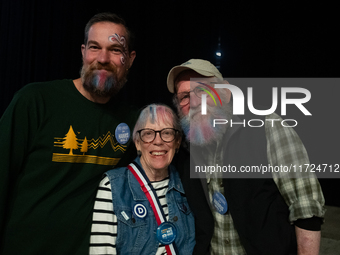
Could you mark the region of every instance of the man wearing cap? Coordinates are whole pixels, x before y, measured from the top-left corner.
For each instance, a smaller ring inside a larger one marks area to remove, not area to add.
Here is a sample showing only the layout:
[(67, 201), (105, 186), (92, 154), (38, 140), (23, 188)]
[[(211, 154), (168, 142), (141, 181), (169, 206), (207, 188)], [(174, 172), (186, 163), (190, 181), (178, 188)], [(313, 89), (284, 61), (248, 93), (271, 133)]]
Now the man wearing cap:
[[(174, 94), (174, 102), (177, 108), (187, 140), (177, 158), (178, 168), (182, 176), (182, 181), (191, 207), (195, 214), (196, 220), (196, 246), (193, 254), (276, 254), (318, 254), (320, 242), (320, 231), (324, 215), (324, 198), (318, 180), (314, 178), (281, 178), (277, 175), (269, 178), (228, 178), (219, 172), (205, 172), (203, 178), (190, 178), (189, 168), (193, 166), (192, 162), (198, 165), (203, 162), (211, 166), (234, 166), (238, 170), (242, 166), (250, 166), (269, 165), (273, 166), (300, 165), (309, 163), (307, 152), (298, 136), (292, 128), (284, 128), (279, 121), (272, 122), (264, 120), (281, 118), (274, 113), (267, 116), (256, 116), (256, 119), (261, 119), (266, 123), (262, 127), (254, 128), (242, 125), (217, 125), (213, 128), (212, 119), (221, 119), (226, 117), (236, 123), (243, 123), (238, 116), (232, 114), (232, 101), (230, 89), (222, 89), (218, 91), (221, 101), (220, 105), (215, 105), (211, 97), (206, 97), (206, 115), (201, 114), (201, 107), (202, 90), (210, 93), (215, 84), (227, 83), (214, 65), (207, 61), (198, 59), (192, 59), (171, 69), (168, 75), (167, 84), (169, 91)], [(242, 118), (247, 119), (255, 117), (246, 112)], [(191, 160), (189, 160), (189, 144), (190, 146)]]

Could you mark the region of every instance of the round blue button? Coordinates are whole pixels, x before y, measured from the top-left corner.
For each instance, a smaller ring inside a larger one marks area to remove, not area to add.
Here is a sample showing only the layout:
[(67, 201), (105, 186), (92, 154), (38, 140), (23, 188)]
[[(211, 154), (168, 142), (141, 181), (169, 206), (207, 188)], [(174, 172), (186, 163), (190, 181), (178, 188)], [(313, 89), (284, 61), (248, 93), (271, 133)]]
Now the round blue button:
[(135, 215), (139, 218), (143, 218), (147, 215), (147, 211), (146, 207), (142, 204), (136, 204), (134, 207), (134, 215)]
[(156, 233), (158, 241), (163, 244), (166, 245), (171, 244), (175, 239), (177, 235), (177, 231), (175, 225), (169, 222), (163, 222), (157, 229), (157, 233)]
[(212, 202), (217, 212), (223, 215), (224, 214), (226, 213), (228, 209), (228, 205), (226, 200), (224, 196), (219, 192), (215, 192), (213, 195)]
[(121, 144), (126, 144), (128, 141), (130, 137), (130, 131), (129, 126), (125, 123), (121, 123), (116, 127), (115, 134), (116, 140)]

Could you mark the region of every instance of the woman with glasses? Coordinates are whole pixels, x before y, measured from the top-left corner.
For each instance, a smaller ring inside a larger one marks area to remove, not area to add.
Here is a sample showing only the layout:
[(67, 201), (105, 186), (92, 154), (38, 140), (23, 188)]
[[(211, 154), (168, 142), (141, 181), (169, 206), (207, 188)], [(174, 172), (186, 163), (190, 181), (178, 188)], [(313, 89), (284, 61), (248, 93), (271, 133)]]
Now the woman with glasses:
[(109, 170), (100, 184), (94, 208), (93, 220), (90, 243), (90, 254), (158, 254), (192, 254), (195, 243), (194, 217), (190, 209), (178, 174), (171, 162), (176, 152), (180, 146), (182, 134), (178, 118), (170, 108), (164, 105), (152, 104), (143, 109), (138, 119), (133, 132), (133, 140), (137, 149), (138, 155), (136, 159), (126, 167)]

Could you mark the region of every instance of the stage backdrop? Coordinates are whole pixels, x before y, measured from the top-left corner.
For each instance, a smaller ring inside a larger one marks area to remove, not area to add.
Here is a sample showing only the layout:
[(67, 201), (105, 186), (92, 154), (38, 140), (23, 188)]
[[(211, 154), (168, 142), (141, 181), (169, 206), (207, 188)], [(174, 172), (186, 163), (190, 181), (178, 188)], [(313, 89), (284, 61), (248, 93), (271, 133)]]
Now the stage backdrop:
[[(82, 63), (80, 47), (83, 42), (84, 27), (89, 18), (99, 12), (108, 11), (117, 13), (124, 18), (135, 35), (137, 56), (129, 75), (129, 80), (122, 94), (129, 101), (140, 107), (152, 102), (161, 102), (171, 105), (171, 96), (166, 87), (167, 72), (174, 66), (182, 63), (191, 58), (204, 58), (219, 66), (224, 77), (338, 77), (338, 64), (337, 21), (332, 10), (337, 8), (319, 2), (315, 3), (309, 2), (291, 5), (285, 2), (271, 3), (270, 7), (255, 2), (249, 3), (242, 1), (208, 1), (203, 5), (198, 5), (196, 1), (181, 1), (177, 0), (159, 1), (65, 1), (46, 1), (2, 0), (0, 6), (0, 116), (7, 107), (16, 91), (30, 82), (69, 78), (74, 79), (79, 77), (79, 71)], [(308, 128), (297, 127), (297, 131), (310, 153), (311, 163), (339, 164), (339, 133), (337, 129), (339, 122), (337, 117), (339, 88), (335, 86), (325, 91), (320, 83), (320, 89), (312, 88), (312, 97), (308, 105), (314, 114), (308, 122)], [(337, 188), (340, 179), (320, 180), (324, 190), (327, 204), (340, 205)], [(216, 56), (216, 51), (221, 51), (221, 57)]]

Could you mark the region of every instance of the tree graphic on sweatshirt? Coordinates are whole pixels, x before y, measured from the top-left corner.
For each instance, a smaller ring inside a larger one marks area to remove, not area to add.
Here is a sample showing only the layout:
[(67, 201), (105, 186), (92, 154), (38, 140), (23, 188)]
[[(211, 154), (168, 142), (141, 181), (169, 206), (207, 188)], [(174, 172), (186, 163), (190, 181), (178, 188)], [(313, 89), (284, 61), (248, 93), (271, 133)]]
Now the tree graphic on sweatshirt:
[(65, 149), (70, 149), (69, 155), (73, 155), (73, 151), (74, 149), (78, 149), (78, 144), (77, 140), (76, 135), (73, 130), (72, 125), (71, 125), (69, 130), (65, 137), (64, 136), (63, 147)]
[(88, 142), (86, 136), (85, 137), (85, 138), (81, 145), (81, 153), (82, 151), (84, 156), (85, 154), (88, 150)]

